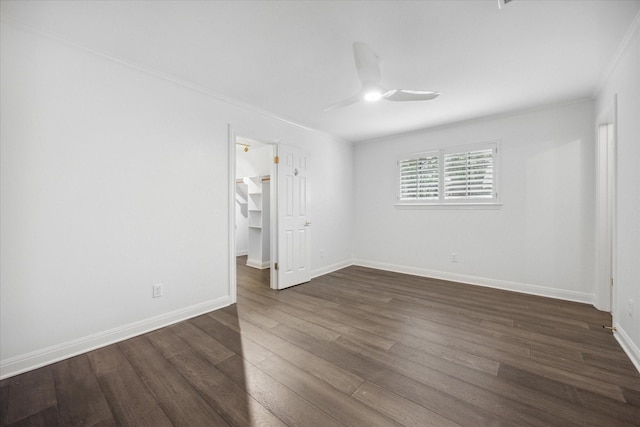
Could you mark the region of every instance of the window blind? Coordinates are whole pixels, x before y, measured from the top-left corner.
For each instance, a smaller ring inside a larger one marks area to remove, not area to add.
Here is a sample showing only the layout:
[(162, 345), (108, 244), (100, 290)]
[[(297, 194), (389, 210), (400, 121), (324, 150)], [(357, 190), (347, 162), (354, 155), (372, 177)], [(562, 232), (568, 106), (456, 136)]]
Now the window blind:
[(398, 204), (440, 204), (444, 205), (471, 204), (475, 203), (486, 204), (498, 203), (496, 175), (497, 163), (497, 142), (490, 142), (461, 147), (452, 147), (444, 149), (416, 154), (397, 162), (398, 168)]
[(399, 200), (437, 200), (439, 197), (439, 159), (438, 155), (434, 155), (399, 161), (400, 185)]
[(475, 198), (485, 199), (494, 197), (494, 150), (490, 148), (479, 150), (444, 154), (444, 199), (466, 199)]

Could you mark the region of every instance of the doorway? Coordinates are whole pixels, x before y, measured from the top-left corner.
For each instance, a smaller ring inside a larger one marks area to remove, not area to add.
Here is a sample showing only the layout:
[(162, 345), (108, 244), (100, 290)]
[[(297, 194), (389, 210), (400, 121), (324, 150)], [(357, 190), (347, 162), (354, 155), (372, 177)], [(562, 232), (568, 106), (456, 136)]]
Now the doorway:
[[(308, 216), (308, 198), (307, 175), (309, 155), (306, 151), (300, 148), (251, 137), (240, 136), (233, 127), (229, 125), (229, 292), (231, 304), (237, 302), (237, 256), (245, 253), (244, 244), (236, 241), (237, 229), (247, 224), (247, 261), (247, 265), (260, 269), (269, 269), (269, 282), (270, 288), (279, 290), (311, 281), (310, 248), (311, 221)], [(258, 151), (264, 151), (264, 159), (244, 170), (246, 165), (241, 164), (244, 155)], [(251, 257), (251, 240), (261, 242), (261, 255), (268, 253), (270, 257)], [(265, 226), (269, 228), (268, 239), (264, 230)], [(257, 239), (254, 235), (260, 235), (262, 239)]]
[(275, 286), (276, 275), (272, 273), (275, 256), (274, 237), (273, 231), (276, 218), (274, 209), (276, 197), (273, 160), (276, 147), (275, 143), (263, 142), (256, 139), (248, 138), (230, 133), (230, 139), (232, 143), (230, 161), (230, 170), (233, 170), (232, 182), (233, 184), (231, 206), (232, 223), (230, 236), (231, 256), (230, 269), (232, 282), (232, 299), (235, 303), (237, 272), (236, 267), (239, 257), (244, 257), (246, 266), (259, 270), (267, 270), (271, 287)]

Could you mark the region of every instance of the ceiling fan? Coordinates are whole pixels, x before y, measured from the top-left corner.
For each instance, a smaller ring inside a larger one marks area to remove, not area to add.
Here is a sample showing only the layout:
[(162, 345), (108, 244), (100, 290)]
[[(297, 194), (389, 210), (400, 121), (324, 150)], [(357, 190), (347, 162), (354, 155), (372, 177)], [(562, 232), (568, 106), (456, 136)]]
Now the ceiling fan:
[(358, 75), (362, 85), (362, 89), (357, 95), (329, 106), (323, 111), (328, 111), (347, 106), (363, 100), (370, 102), (374, 102), (383, 99), (390, 101), (421, 101), (432, 100), (441, 94), (436, 92), (416, 90), (396, 89), (387, 90), (380, 84), (381, 80), (381, 76), (379, 64), (379, 58), (365, 43), (359, 42), (354, 42), (353, 47), (355, 62)]

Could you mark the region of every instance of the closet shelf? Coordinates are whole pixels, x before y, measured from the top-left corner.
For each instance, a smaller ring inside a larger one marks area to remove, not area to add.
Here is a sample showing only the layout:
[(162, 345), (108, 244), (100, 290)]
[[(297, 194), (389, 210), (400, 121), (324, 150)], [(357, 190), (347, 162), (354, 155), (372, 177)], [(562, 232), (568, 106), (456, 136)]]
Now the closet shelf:
[(270, 176), (256, 176), (244, 178), (248, 185), (247, 192), (248, 207), (247, 211), (248, 215), (248, 250), (247, 265), (256, 268), (262, 269), (270, 267), (270, 214), (269, 210), (270, 196)]

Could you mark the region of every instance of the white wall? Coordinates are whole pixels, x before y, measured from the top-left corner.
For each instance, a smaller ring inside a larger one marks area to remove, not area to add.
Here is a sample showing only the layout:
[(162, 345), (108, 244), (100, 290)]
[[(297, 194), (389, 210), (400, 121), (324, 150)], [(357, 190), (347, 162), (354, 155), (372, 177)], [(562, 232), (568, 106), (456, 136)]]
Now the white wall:
[(267, 146), (251, 147), (246, 153), (241, 146), (237, 146), (236, 151), (236, 178), (270, 175), (273, 161), (273, 150), (272, 146)]
[[(592, 303), (594, 291), (594, 171), (593, 101), (585, 101), (508, 116), (484, 119), (427, 131), (362, 143), (356, 146), (355, 210), (356, 258), (358, 264), (427, 276), (466, 282)], [(444, 147), (499, 140), (499, 177), (501, 208), (486, 210), (439, 209), (402, 209), (394, 207), (397, 155)], [(450, 262), (451, 253), (457, 253), (457, 263)]]
[[(617, 93), (617, 127), (616, 148), (617, 152), (616, 193), (614, 244), (615, 258), (613, 272), (615, 284), (615, 298), (613, 302), (613, 322), (618, 329), (616, 336), (632, 359), (640, 371), (640, 166), (640, 14), (635, 20), (625, 47), (597, 97), (596, 104), (597, 117), (606, 116)], [(633, 310), (629, 307), (633, 300)]]
[[(0, 376), (4, 377), (197, 314), (230, 304), (229, 179), (228, 123), (243, 135), (274, 139), (309, 150), (313, 163), (309, 187), (314, 228), (312, 238), (312, 266), (315, 271), (329, 270), (351, 262), (352, 189), (348, 184), (352, 181), (353, 147), (340, 141), (218, 100), (199, 91), (109, 59), (18, 28), (12, 23), (3, 22), (1, 35), (0, 106), (1, 209), (0, 214)], [(153, 283), (164, 283), (164, 297), (151, 299)], [(320, 257), (320, 249), (325, 249), (327, 256)]]

